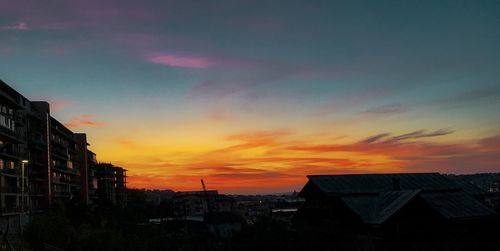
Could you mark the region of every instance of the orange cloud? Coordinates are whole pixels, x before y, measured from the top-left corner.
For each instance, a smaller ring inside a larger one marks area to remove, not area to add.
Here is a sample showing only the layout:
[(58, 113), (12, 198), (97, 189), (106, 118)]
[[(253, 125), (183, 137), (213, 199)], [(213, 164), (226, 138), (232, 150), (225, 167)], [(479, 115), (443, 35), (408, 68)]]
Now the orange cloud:
[(78, 117), (73, 117), (69, 122), (64, 124), (66, 127), (71, 128), (75, 128), (83, 126), (102, 126), (106, 125), (106, 123), (93, 120), (91, 116), (87, 115), (83, 115)]
[[(395, 135), (383, 133), (350, 143), (338, 143), (312, 144), (310, 139), (287, 130), (249, 131), (230, 135), (223, 138), (228, 145), (205, 151), (196, 152), (179, 149), (175, 151), (167, 150), (162, 154), (160, 150), (153, 153), (138, 152), (119, 164), (129, 169), (129, 183), (131, 187), (166, 188), (177, 190), (197, 190), (202, 189), (199, 182), (202, 177), (212, 189), (217, 189), (227, 193), (257, 193), (290, 191), (300, 189), (309, 174), (331, 174), (393, 172), (419, 172), (470, 173), (497, 170), (500, 165), (500, 135), (469, 142), (449, 143), (432, 142), (435, 137), (445, 137), (452, 134), (451, 130), (443, 129), (434, 131), (421, 130)], [(124, 140), (119, 145), (130, 145), (130, 141)]]

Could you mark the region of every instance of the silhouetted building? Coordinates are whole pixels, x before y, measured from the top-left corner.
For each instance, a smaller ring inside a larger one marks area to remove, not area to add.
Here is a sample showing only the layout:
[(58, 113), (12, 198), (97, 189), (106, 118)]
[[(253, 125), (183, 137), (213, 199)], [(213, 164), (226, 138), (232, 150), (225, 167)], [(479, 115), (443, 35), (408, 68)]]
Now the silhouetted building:
[(95, 180), (97, 184), (96, 192), (98, 199), (107, 202), (121, 206), (125, 205), (127, 200), (126, 187), (126, 170), (122, 168), (109, 163), (99, 163), (92, 166), (92, 172), (95, 176)]
[(28, 178), (26, 170), (23, 171), (24, 163), (29, 157), (27, 149), (27, 141), (26, 113), (29, 109), (29, 102), (20, 94), (0, 80), (0, 216), (0, 223), (1, 231), (5, 231), (5, 227), (8, 223), (13, 228), (18, 225), (21, 213), (26, 211), (29, 205), (28, 201)]
[(88, 166), (86, 154), (88, 145), (85, 134), (75, 133), (69, 129), (50, 115), (50, 107), (47, 102), (39, 101), (32, 101), (28, 126), (28, 133), (29, 137), (28, 146), (30, 154), (29, 170), (32, 207), (33, 210), (40, 210), (55, 203), (66, 203), (70, 201), (77, 201), (87, 203), (88, 191), (86, 183)]
[(174, 215), (178, 217), (200, 217), (202, 220), (206, 212), (227, 212), (235, 210), (235, 200), (225, 195), (219, 194), (217, 190), (209, 190), (207, 191), (189, 191), (177, 192), (173, 197)]
[(87, 184), (88, 204), (91, 205), (96, 205), (98, 201), (98, 178), (97, 171), (95, 167), (98, 163), (97, 162), (96, 154), (88, 149), (87, 153), (88, 173)]
[(217, 190), (209, 190), (207, 191), (189, 191), (177, 192), (173, 197), (174, 215), (178, 217), (200, 217), (202, 220), (204, 215), (209, 209), (209, 203), (207, 203), (207, 198), (209, 202), (214, 199), (219, 195)]
[(0, 79), (0, 228), (9, 225), (13, 228), (25, 219), (19, 215), (29, 212), (33, 213), (42, 211), (54, 204), (71, 202), (82, 203), (89, 203), (96, 200), (96, 189), (100, 179), (104, 190), (108, 191), (111, 185), (113, 193), (112, 200), (116, 203), (124, 203), (126, 199), (126, 174), (124, 169), (115, 167), (108, 172), (93, 168), (97, 165), (95, 154), (88, 150), (88, 145), (86, 135), (81, 133), (75, 133), (50, 115), (50, 105), (44, 101), (30, 101)]
[(492, 220), (496, 219), (492, 210), (464, 191), (462, 187), (447, 177), (436, 173), (415, 173), (411, 174), (375, 174), (353, 175), (328, 175), (308, 176), (309, 180), (300, 193), (306, 200), (295, 216), (294, 221), (298, 229), (321, 235), (341, 236), (366, 244), (360, 249), (367, 249), (386, 245), (399, 248), (409, 246), (413, 247), (423, 245), (422, 240), (429, 245), (448, 245), (455, 234), (471, 231), (488, 229)]

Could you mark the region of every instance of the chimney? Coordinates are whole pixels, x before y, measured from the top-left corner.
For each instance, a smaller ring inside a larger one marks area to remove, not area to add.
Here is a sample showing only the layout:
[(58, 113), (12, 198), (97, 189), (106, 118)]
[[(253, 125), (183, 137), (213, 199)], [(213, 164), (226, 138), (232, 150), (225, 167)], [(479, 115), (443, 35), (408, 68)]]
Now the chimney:
[(396, 191), (400, 191), (401, 189), (400, 178), (398, 177), (393, 177), (392, 180), (393, 190)]

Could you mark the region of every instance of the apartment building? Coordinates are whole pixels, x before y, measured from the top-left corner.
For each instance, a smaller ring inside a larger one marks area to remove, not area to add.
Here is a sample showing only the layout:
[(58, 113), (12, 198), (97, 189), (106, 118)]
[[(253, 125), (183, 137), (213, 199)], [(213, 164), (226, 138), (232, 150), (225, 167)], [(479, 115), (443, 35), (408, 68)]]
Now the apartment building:
[[(97, 201), (98, 191), (112, 191), (110, 197), (113, 203), (123, 203), (126, 199), (126, 170), (118, 167), (97, 164), (95, 153), (89, 150), (86, 134), (82, 133), (74, 133), (55, 118), (51, 116), (49, 103), (42, 101), (30, 101), (0, 79), (0, 228), (7, 223), (12, 225), (19, 221), (20, 217), (28, 212), (40, 212), (53, 205), (70, 202), (91, 204)], [(103, 196), (108, 196), (108, 192), (103, 192)]]
[(127, 198), (126, 193), (126, 172), (127, 170), (109, 163), (99, 163), (92, 166), (90, 172), (93, 173), (94, 177), (92, 177), (96, 182), (95, 192), (97, 196), (95, 197), (102, 202), (107, 203), (111, 203), (120, 206), (125, 206)]
[(26, 138), (27, 132), (26, 125), (25, 112), (29, 106), (29, 102), (13, 89), (8, 86), (4, 83), (0, 81), (0, 225), (9, 224), (15, 225), (20, 213), (29, 206), (29, 200), (26, 191), (28, 180), (24, 167), (29, 158), (27, 150)]

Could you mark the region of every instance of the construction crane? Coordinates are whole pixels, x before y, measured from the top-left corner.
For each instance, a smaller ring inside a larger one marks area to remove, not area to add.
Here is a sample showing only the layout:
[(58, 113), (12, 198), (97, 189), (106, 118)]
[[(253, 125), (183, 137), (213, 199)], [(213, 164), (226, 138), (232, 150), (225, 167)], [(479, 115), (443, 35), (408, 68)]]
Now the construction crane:
[(203, 179), (201, 179), (201, 182), (203, 190), (205, 197), (207, 208), (209, 213), (211, 213), (211, 207), (209, 197), (208, 191), (207, 190)]

